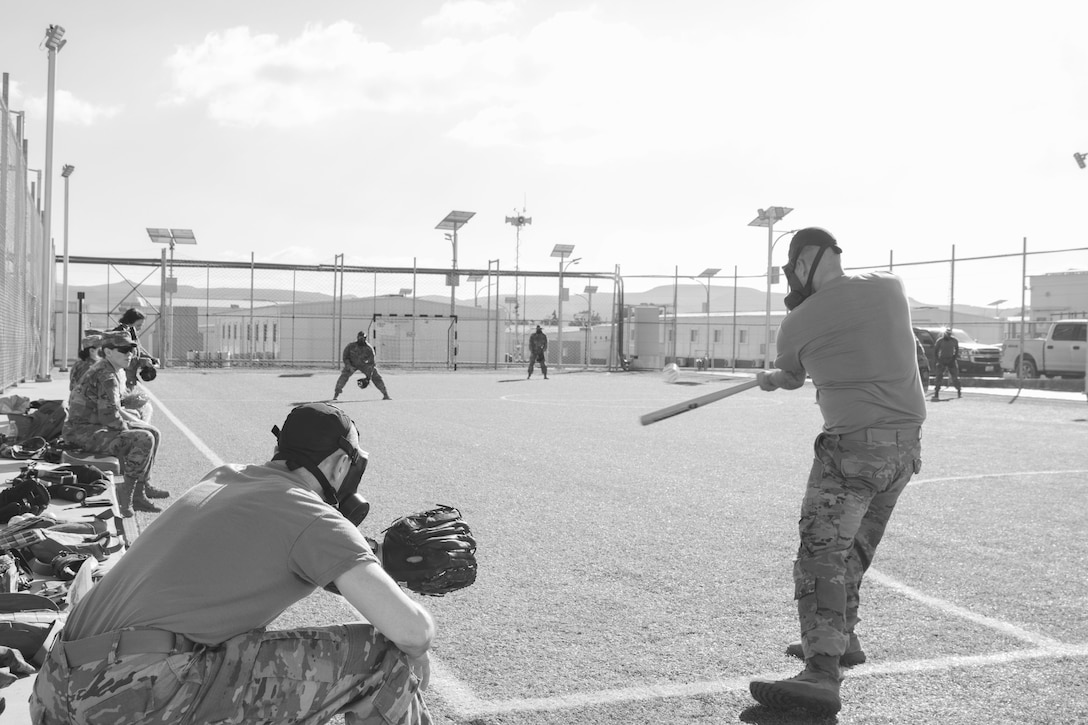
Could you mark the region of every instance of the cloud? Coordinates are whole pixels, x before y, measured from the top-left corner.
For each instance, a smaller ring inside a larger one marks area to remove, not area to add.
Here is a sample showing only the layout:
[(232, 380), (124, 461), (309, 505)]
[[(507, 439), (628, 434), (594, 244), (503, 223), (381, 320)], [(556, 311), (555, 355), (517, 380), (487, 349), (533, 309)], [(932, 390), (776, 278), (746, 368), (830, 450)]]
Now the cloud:
[[(56, 90), (54, 100), (55, 123), (91, 126), (101, 120), (110, 119), (120, 114), (122, 110), (121, 106), (96, 105), (78, 98), (67, 90)], [(47, 115), (47, 100), (45, 96), (24, 98), (18, 83), (12, 82), (10, 89), (11, 107), (17, 110), (25, 110), (29, 118), (44, 120)]]
[[(911, 147), (934, 135), (968, 135), (980, 107), (994, 108), (1002, 94), (978, 80), (979, 70), (999, 61), (1000, 54), (987, 52), (969, 65), (955, 61), (960, 46), (953, 27), (933, 29), (927, 19), (866, 17), (862, 23), (879, 32), (859, 34), (854, 26), (841, 27), (802, 5), (768, 37), (761, 16), (729, 11), (720, 19), (729, 32), (709, 30), (696, 38), (666, 32), (595, 6), (555, 13), (515, 31), (516, 3), (455, 0), (421, 21), (424, 28), (443, 30), (442, 38), (394, 46), (368, 38), (358, 26), (347, 21), (306, 26), (296, 37), (282, 37), (239, 27), (206, 36), (199, 44), (180, 47), (167, 61), (175, 82), (172, 103), (202, 103), (211, 119), (229, 126), (295, 128), (376, 114), (430, 123), (436, 133), (471, 148), (509, 150), (553, 164), (591, 166), (614, 162), (650, 160), (678, 154), (716, 164), (737, 163), (738, 172), (769, 159), (793, 159), (815, 169), (839, 164), (846, 155), (865, 159), (894, 143), (909, 160)], [(932, 133), (889, 138), (889, 129), (904, 121)], [(919, 37), (930, 37), (936, 46), (922, 62), (914, 51)], [(753, 146), (755, 138), (775, 141)]]

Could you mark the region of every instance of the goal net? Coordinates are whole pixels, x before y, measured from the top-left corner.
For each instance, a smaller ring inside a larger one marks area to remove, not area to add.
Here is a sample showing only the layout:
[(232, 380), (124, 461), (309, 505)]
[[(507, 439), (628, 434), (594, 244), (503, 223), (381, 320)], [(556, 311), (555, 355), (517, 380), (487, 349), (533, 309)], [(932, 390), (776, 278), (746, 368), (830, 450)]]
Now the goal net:
[(431, 316), (404, 314), (387, 314), (375, 313), (371, 321), (370, 342), (374, 346), (379, 364), (396, 364), (415, 365), (419, 364), (448, 365), (451, 360), (451, 353), (455, 339), (456, 316)]

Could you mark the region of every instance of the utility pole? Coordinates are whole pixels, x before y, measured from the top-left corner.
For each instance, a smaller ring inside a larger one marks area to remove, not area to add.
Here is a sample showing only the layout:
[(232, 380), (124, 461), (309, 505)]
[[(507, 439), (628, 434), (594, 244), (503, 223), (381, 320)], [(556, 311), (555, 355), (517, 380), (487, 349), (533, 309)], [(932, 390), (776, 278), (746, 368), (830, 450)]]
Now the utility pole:
[(519, 214), (515, 208), (515, 216), (505, 216), (505, 222), (516, 227), (515, 279), (515, 324), (518, 330), (518, 341), (519, 349), (524, 351), (525, 343), (524, 339), (525, 325), (519, 323), (521, 319), (519, 297), (520, 290), (519, 279), (520, 235), (521, 228), (526, 225), (531, 225), (532, 221), (531, 217), (525, 216), (525, 209), (524, 204), (522, 210)]

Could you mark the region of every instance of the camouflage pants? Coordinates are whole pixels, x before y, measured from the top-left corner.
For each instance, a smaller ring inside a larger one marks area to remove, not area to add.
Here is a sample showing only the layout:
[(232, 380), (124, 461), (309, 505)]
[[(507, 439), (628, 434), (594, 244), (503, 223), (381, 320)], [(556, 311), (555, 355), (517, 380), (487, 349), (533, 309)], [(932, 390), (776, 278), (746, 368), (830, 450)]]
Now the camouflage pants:
[(962, 390), (958, 374), (958, 363), (954, 360), (948, 363), (936, 361), (936, 375), (934, 393), (935, 396), (939, 391), (943, 382), (945, 372), (948, 371), (949, 385), (958, 391)]
[(80, 426), (65, 432), (65, 441), (93, 453), (118, 457), (123, 476), (137, 482), (150, 482), (152, 470), (159, 445), (160, 435), (158, 429), (146, 423), (133, 423), (130, 429), (122, 431), (95, 427), (87, 430), (79, 430), (85, 426)]
[(177, 654), (134, 654), (108, 658), (76, 667), (69, 666), (62, 645), (55, 646), (38, 674), (30, 702), (31, 717), (35, 725), (85, 725), (255, 723), (322, 723), (342, 712), (347, 724), (400, 725), (428, 725), (432, 722), (415, 675), (411, 673), (405, 655), (369, 624), (352, 624), (318, 628), (280, 631), (257, 630), (234, 638), (216, 647), (197, 646), (193, 652)]
[(822, 434), (815, 441), (815, 456), (802, 505), (799, 527), (801, 541), (794, 567), (795, 594), (805, 655), (842, 655), (846, 650), (849, 638), (859, 620), (860, 588), (864, 574), (869, 567), (899, 497), (912, 476), (921, 469), (919, 430), (898, 431), (898, 440), (845, 440), (836, 435)]
[(530, 355), (530, 360), (528, 368), (528, 375), (530, 378), (533, 372), (535, 364), (539, 363), (542, 372), (545, 377), (547, 377), (547, 368), (544, 352), (532, 352)]
[[(376, 367), (358, 369), (364, 376), (369, 377), (372, 383), (384, 396), (388, 395), (384, 381), (380, 373)], [(348, 381), (356, 369), (350, 365), (345, 365), (335, 385), (334, 392), (335, 396), (339, 396), (342, 392)]]

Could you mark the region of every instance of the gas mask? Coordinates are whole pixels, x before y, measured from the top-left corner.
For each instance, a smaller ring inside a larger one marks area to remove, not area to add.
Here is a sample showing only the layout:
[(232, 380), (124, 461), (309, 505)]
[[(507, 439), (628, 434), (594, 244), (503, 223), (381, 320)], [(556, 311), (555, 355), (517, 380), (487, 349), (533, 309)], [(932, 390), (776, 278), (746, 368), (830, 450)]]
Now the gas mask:
[(815, 271), (828, 246), (821, 246), (817, 254), (810, 264), (806, 282), (802, 282), (795, 272), (796, 261), (804, 247), (798, 250), (797, 256), (790, 260), (783, 268), (786, 275), (790, 291), (784, 300), (788, 310), (792, 311), (806, 299), (813, 294), (813, 280)]
[[(338, 490), (334, 489), (317, 465), (304, 455), (292, 455), (292, 451), (281, 449), (274, 458), (286, 460), (291, 465), (303, 467), (317, 479), (323, 492), (323, 499), (337, 510), (357, 528), (369, 514), (370, 505), (358, 491), (361, 479), (367, 467), (368, 453), (354, 446), (342, 435), (338, 441), (338, 448), (346, 453), (350, 460), (350, 467)], [(280, 430), (278, 426), (273, 426), (272, 433), (279, 439)]]

